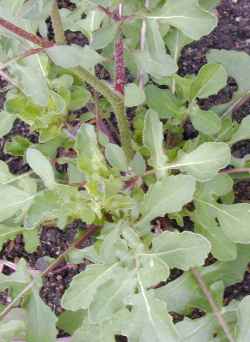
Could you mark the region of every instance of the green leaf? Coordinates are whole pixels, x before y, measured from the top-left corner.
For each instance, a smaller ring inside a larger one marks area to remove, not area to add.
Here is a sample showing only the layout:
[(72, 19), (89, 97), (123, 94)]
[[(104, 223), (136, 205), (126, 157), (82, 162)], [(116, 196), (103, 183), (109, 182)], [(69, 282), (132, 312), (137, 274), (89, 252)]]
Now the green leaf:
[(40, 61), (39, 57), (35, 56), (29, 56), (22, 61), (22, 64), (14, 64), (11, 68), (12, 72), (17, 76), (21, 85), (22, 90), (26, 96), (30, 97), (35, 104), (42, 106), (47, 106), (49, 98), (49, 92), (48, 85), (41, 62)]
[(250, 204), (244, 203), (238, 203), (240, 204), (224, 205), (217, 205), (216, 209), (218, 219), (220, 223), (222, 229), (226, 235), (232, 241), (236, 243), (249, 244), (250, 242), (250, 232), (249, 228), (250, 212)]
[(109, 21), (107, 25), (102, 27), (98, 30), (93, 33), (92, 40), (90, 47), (95, 50), (103, 49), (104, 48), (114, 41), (115, 37), (117, 33), (118, 28), (118, 24), (116, 22), (112, 21), (111, 22)]
[(1, 249), (3, 245), (6, 241), (15, 239), (18, 234), (22, 233), (22, 228), (19, 226), (9, 226), (1, 224), (0, 227), (0, 247)]
[(198, 106), (194, 106), (190, 112), (190, 118), (195, 129), (202, 133), (206, 135), (213, 135), (219, 132), (221, 128), (221, 120), (216, 113), (210, 110), (209, 111), (205, 111), (201, 110)]
[(153, 239), (152, 244), (152, 255), (158, 256), (168, 264), (170, 268), (178, 268), (186, 271), (190, 268), (203, 265), (204, 262), (210, 251), (211, 246), (208, 240), (201, 235), (190, 232), (185, 232), (181, 233), (177, 232), (165, 232)]
[(44, 303), (40, 297), (38, 289), (34, 287), (31, 294), (26, 307), (27, 309), (27, 342), (55, 342), (57, 334), (56, 324), (57, 318), (48, 306)]
[(232, 144), (233, 144), (241, 140), (250, 139), (250, 115), (247, 115), (241, 122), (239, 127), (237, 131), (233, 134), (229, 143)]
[(76, 331), (72, 337), (72, 342), (116, 342), (115, 335), (116, 335), (116, 331), (112, 321), (105, 322), (101, 324), (90, 324), (89, 324), (88, 320), (84, 321), (82, 326)]
[(197, 40), (211, 32), (216, 26), (217, 22), (216, 16), (211, 14), (200, 7), (197, 0), (168, 0), (168, 2), (157, 12), (155, 16), (147, 17), (154, 19), (160, 19), (166, 21), (170, 25), (175, 27), (182, 31), (187, 36), (195, 40)]
[(125, 154), (121, 147), (115, 144), (109, 143), (105, 146), (105, 154), (106, 158), (111, 166), (118, 169), (120, 171), (126, 171), (128, 168), (128, 162)]
[(184, 110), (180, 105), (176, 99), (171, 93), (170, 91), (165, 89), (161, 89), (154, 85), (147, 85), (145, 88), (145, 92), (148, 106), (159, 114), (160, 118), (165, 119), (171, 117), (182, 117), (184, 113)]
[(91, 97), (91, 95), (87, 89), (82, 86), (73, 86), (71, 89), (71, 97), (70, 102), (68, 106), (68, 109), (72, 111), (77, 110), (82, 108), (87, 104)]
[(1, 322), (0, 325), (0, 338), (1, 342), (11, 342), (18, 337), (21, 339), (25, 336), (25, 324), (23, 321), (19, 320), (11, 320), (7, 322)]
[(64, 68), (71, 68), (81, 66), (89, 70), (90, 70), (97, 64), (103, 62), (103, 57), (86, 45), (83, 48), (77, 45), (69, 45), (71, 46), (65, 45), (61, 46), (57, 45), (47, 49), (47, 53), (52, 60), (55, 64)]
[(40, 151), (33, 148), (28, 148), (26, 152), (26, 159), (29, 165), (32, 169), (43, 181), (46, 187), (51, 190), (56, 186), (56, 182), (55, 180), (53, 168), (48, 160)]
[(191, 201), (192, 201), (195, 188), (195, 181), (193, 177), (182, 175), (175, 176), (166, 177), (152, 185), (147, 193), (146, 192), (145, 198), (141, 205), (141, 214), (142, 216), (140, 220), (136, 225), (142, 227), (146, 224), (150, 223), (150, 221), (159, 216), (163, 216), (168, 213), (172, 213), (180, 211), (184, 205)]
[(39, 232), (38, 230), (34, 229), (33, 230), (23, 229), (22, 233), (23, 235), (25, 246), (25, 250), (29, 253), (34, 253), (40, 245)]
[(95, 323), (99, 323), (111, 320), (113, 316), (118, 311), (123, 308), (124, 303), (127, 297), (132, 294), (136, 284), (135, 279), (133, 276), (133, 272), (129, 272), (123, 269), (120, 273), (116, 274), (115, 279), (112, 279), (100, 286), (95, 296), (94, 300), (91, 304), (89, 308), (89, 318), (91, 322)]
[(143, 142), (146, 147), (150, 150), (151, 156), (149, 163), (156, 170), (158, 177), (164, 176), (165, 172), (164, 170), (160, 170), (166, 166), (167, 156), (164, 152), (163, 147), (163, 142), (164, 138), (163, 133), (163, 126), (159, 118), (157, 113), (151, 110), (148, 110), (145, 116), (144, 124), (143, 137)]
[[(16, 267), (16, 271), (10, 275), (6, 276), (5, 274), (1, 273), (0, 274), (0, 289), (3, 290), (9, 288), (16, 290), (13, 292), (17, 292), (16, 295), (21, 290), (31, 281), (31, 277), (27, 267), (26, 262), (24, 259), (20, 259)], [(15, 297), (15, 293), (11, 293), (14, 295)]]
[(154, 254), (150, 254), (140, 255), (139, 253), (140, 267), (139, 273), (143, 287), (148, 288), (156, 285), (163, 281), (165, 281), (169, 278), (170, 270), (168, 264), (161, 258)]
[(15, 214), (20, 210), (27, 208), (30, 204), (34, 196), (29, 196), (31, 195), (26, 192), (21, 190), (13, 186), (8, 185), (4, 185), (0, 187), (0, 222), (2, 222), (6, 220)]
[(199, 0), (200, 5), (205, 9), (209, 10), (213, 10), (211, 9), (215, 8), (218, 4), (219, 6), (220, 0)]
[(227, 75), (225, 70), (222, 65), (216, 64), (205, 64), (200, 70), (192, 85), (191, 90), (191, 100), (198, 98), (202, 99), (218, 93), (221, 89), (225, 87), (227, 83)]
[(139, 88), (137, 84), (133, 83), (130, 83), (125, 86), (125, 99), (124, 99), (126, 108), (127, 107), (131, 107), (138, 106), (144, 103), (146, 99), (146, 97), (143, 89)]
[(231, 159), (231, 152), (229, 147), (227, 144), (218, 142), (208, 142), (201, 145), (193, 151), (185, 154), (172, 166), (179, 169), (186, 173), (190, 174), (196, 178), (200, 181), (207, 181), (213, 178), (218, 172), (229, 164)]
[(8, 111), (1, 111), (0, 114), (0, 138), (1, 138), (8, 133), (11, 129), (15, 120), (16, 120), (16, 116), (12, 114), (7, 112)]
[(145, 161), (141, 155), (140, 153), (136, 153), (133, 158), (131, 162), (130, 161), (130, 166), (135, 174), (139, 176), (143, 176), (145, 174), (146, 170), (146, 165)]
[(66, 310), (60, 315), (58, 319), (57, 326), (58, 328), (63, 330), (69, 334), (71, 335), (79, 328), (80, 328), (85, 317), (85, 313), (83, 310), (75, 311), (76, 312)]
[(167, 307), (165, 303), (159, 300), (153, 296), (151, 292), (147, 292), (143, 287), (142, 283), (140, 283), (141, 293), (134, 297), (132, 304), (133, 306), (132, 312), (132, 316), (130, 322), (127, 326), (128, 338), (129, 341), (152, 342), (176, 342), (180, 341), (179, 336), (172, 321), (172, 319), (168, 313)]
[(117, 270), (118, 263), (111, 265), (105, 265), (97, 264), (88, 266), (86, 270), (78, 275), (74, 277), (74, 278), (69, 287), (64, 294), (62, 300), (62, 304), (64, 308), (70, 310), (75, 311), (81, 309), (88, 309), (90, 305), (93, 301), (100, 286), (106, 282), (114, 277)]
[(10, 141), (5, 144), (5, 151), (15, 156), (23, 156), (28, 147), (32, 144), (31, 143), (27, 138), (20, 136), (17, 135), (17, 136), (12, 137)]
[(250, 80), (246, 75), (250, 73), (250, 57), (247, 53), (243, 52), (229, 50), (215, 50), (211, 49), (207, 55), (208, 63), (219, 63), (223, 65), (227, 72), (229, 76), (233, 77), (236, 81), (240, 92), (244, 92), (250, 90)]
[(193, 42), (192, 41), (191, 39), (187, 37), (180, 31), (177, 29), (173, 28), (168, 31), (168, 32), (165, 39), (166, 39), (167, 45), (170, 51), (171, 55), (174, 59), (177, 62), (180, 56), (182, 48), (189, 43)]
[(239, 309), (237, 313), (237, 342), (248, 342), (250, 339), (250, 329), (249, 324), (250, 304), (250, 296), (246, 296), (240, 303), (239, 305)]

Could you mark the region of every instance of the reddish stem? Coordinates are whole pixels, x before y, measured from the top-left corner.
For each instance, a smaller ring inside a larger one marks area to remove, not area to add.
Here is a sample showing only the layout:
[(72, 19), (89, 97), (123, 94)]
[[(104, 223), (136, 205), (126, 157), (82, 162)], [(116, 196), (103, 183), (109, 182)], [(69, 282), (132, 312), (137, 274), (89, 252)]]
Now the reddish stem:
[(38, 37), (38, 36), (26, 31), (12, 23), (2, 18), (0, 18), (0, 26), (4, 27), (4, 28), (27, 40), (44, 48), (48, 48), (53, 46), (55, 44), (46, 39)]
[(125, 72), (124, 53), (124, 44), (123, 40), (121, 36), (120, 35), (116, 42), (115, 47), (115, 68), (116, 72), (115, 79), (115, 87), (116, 91), (122, 94), (124, 94), (125, 78)]

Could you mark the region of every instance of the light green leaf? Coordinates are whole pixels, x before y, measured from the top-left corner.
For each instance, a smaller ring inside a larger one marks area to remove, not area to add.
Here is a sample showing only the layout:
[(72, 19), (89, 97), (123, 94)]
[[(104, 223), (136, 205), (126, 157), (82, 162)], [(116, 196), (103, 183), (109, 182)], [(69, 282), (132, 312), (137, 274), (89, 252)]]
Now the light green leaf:
[(209, 10), (213, 10), (211, 9), (215, 8), (218, 4), (219, 6), (220, 0), (199, 0), (200, 6), (201, 6), (206, 9)]
[(18, 78), (22, 89), (26, 96), (30, 97), (33, 102), (38, 105), (43, 106), (47, 106), (49, 98), (49, 90), (45, 74), (39, 58), (38, 56), (30, 56), (26, 58), (22, 64), (15, 64), (10, 68), (13, 72)]
[(250, 242), (250, 231), (249, 227), (250, 213), (250, 204), (246, 203), (237, 203), (239, 204), (225, 205), (217, 205), (216, 212), (217, 210), (217, 216), (220, 223), (222, 229), (226, 235), (232, 241), (236, 243), (249, 244)]
[(201, 235), (190, 232), (185, 232), (181, 233), (177, 232), (164, 232), (157, 237), (153, 239), (152, 244), (152, 254), (164, 260), (168, 264), (171, 269), (175, 267), (186, 271), (190, 268), (203, 265), (204, 262), (210, 251), (211, 246), (208, 240)]
[(4, 161), (0, 161), (0, 184), (6, 184), (12, 181), (12, 179), (14, 179), (17, 177), (15, 176), (14, 175), (10, 173), (8, 165)]
[(48, 160), (40, 151), (33, 148), (28, 148), (26, 152), (26, 159), (29, 165), (32, 169), (43, 181), (46, 187), (51, 190), (56, 186), (56, 182), (55, 180), (53, 168)]
[(227, 75), (225, 70), (222, 65), (218, 64), (205, 64), (200, 70), (192, 85), (191, 90), (191, 100), (198, 98), (202, 99), (218, 93), (221, 89), (225, 87), (227, 83)]
[(250, 79), (246, 75), (250, 73), (250, 57), (247, 53), (243, 52), (236, 51), (230, 50), (231, 51), (225, 50), (217, 50), (213, 49), (208, 52), (207, 57), (209, 63), (219, 63), (223, 65), (227, 72), (229, 76), (232, 76), (236, 81), (238, 85), (240, 92), (250, 91)]
[(133, 276), (133, 272), (129, 272), (125, 270), (121, 270), (120, 274), (116, 274), (115, 279), (112, 279), (100, 286), (95, 296), (94, 300), (91, 304), (89, 308), (89, 320), (93, 323), (100, 323), (111, 320), (118, 310), (122, 309), (127, 297), (132, 294), (136, 284), (135, 278)]
[(141, 155), (140, 153), (136, 153), (133, 158), (131, 162), (130, 161), (130, 166), (135, 174), (139, 176), (143, 176), (145, 174), (146, 170), (146, 164), (144, 159)]
[(69, 334), (72, 335), (76, 330), (80, 328), (86, 315), (84, 310), (80, 310), (76, 311), (75, 312), (66, 310), (60, 315), (58, 319), (57, 326), (58, 328), (63, 330)]
[(30, 204), (34, 196), (27, 193), (13, 186), (7, 185), (2, 185), (0, 188), (0, 222), (2, 222), (6, 220), (18, 212), (19, 210), (27, 208)]
[(1, 322), (0, 325), (0, 341), (3, 342), (12, 342), (14, 339), (15, 338), (19, 337), (20, 339), (24, 337), (25, 335), (25, 324), (23, 321), (19, 320), (11, 320), (7, 322)]
[(31, 281), (31, 277), (27, 267), (26, 262), (24, 259), (20, 259), (16, 267), (16, 271), (10, 275), (6, 275), (2, 273), (0, 273), (0, 289), (3, 290), (9, 288), (16, 290), (17, 290), (17, 293), (21, 290)]
[(69, 287), (64, 294), (62, 299), (62, 303), (63, 307), (69, 310), (75, 311), (81, 309), (88, 309), (94, 298), (99, 287), (109, 280), (113, 278), (118, 268), (118, 263), (111, 265), (105, 265), (97, 264), (88, 266), (86, 270), (75, 277), (74, 278)]
[(39, 233), (40, 232), (36, 229), (29, 230), (24, 228), (22, 232), (25, 245), (25, 250), (29, 253), (34, 253), (37, 249), (40, 243)]
[(237, 342), (248, 342), (250, 339), (250, 328), (249, 324), (250, 310), (250, 296), (246, 296), (240, 303), (239, 305), (239, 309), (237, 313)]
[(210, 110), (209, 111), (205, 111), (201, 110), (198, 106), (194, 106), (190, 112), (190, 118), (195, 129), (202, 133), (206, 135), (213, 135), (219, 132), (221, 128), (221, 120), (216, 113)]
[(0, 225), (0, 247), (1, 249), (3, 245), (6, 241), (15, 239), (16, 236), (21, 233), (23, 228), (19, 226), (9, 226), (1, 224)]
[(0, 138), (1, 138), (8, 133), (11, 129), (15, 120), (16, 120), (16, 116), (11, 113), (9, 113), (6, 111), (1, 111), (0, 114)]
[(151, 222), (150, 221), (159, 216), (163, 216), (168, 213), (172, 213), (180, 211), (184, 205), (191, 201), (192, 201), (195, 188), (195, 181), (193, 177), (189, 176), (181, 175), (173, 176), (166, 177), (160, 181), (151, 186), (149, 190), (145, 196), (145, 198), (141, 206), (141, 213), (142, 217), (136, 226), (142, 226)]
[(165, 119), (171, 117), (182, 117), (184, 113), (184, 110), (179, 103), (176, 98), (172, 95), (170, 91), (165, 89), (161, 89), (154, 85), (147, 85), (145, 88), (145, 92), (148, 106), (159, 114), (160, 118)]
[(87, 89), (82, 86), (73, 86), (71, 89), (71, 97), (70, 102), (68, 106), (68, 109), (72, 111), (77, 110), (82, 108), (87, 104), (91, 97), (91, 95)]
[(33, 288), (31, 295), (27, 304), (27, 342), (55, 342), (57, 334), (56, 324), (57, 318), (48, 306), (44, 303), (40, 297), (39, 292), (37, 288)]
[(109, 163), (112, 167), (116, 168), (120, 171), (126, 171), (128, 167), (128, 162), (125, 154), (121, 147), (115, 144), (109, 143), (105, 146), (105, 155)]
[(163, 126), (159, 118), (157, 113), (151, 110), (148, 110), (145, 116), (144, 124), (143, 137), (143, 142), (145, 146), (149, 149), (151, 153), (151, 157), (148, 163), (153, 167), (154, 167), (157, 173), (158, 177), (164, 177), (165, 171), (160, 169), (165, 167), (167, 160), (167, 156), (163, 149), (163, 142), (164, 138), (163, 133)]
[(236, 142), (241, 140), (250, 139), (250, 115), (247, 115), (241, 122), (239, 127), (237, 131), (233, 134), (229, 143), (232, 144), (236, 143)]
[(139, 88), (137, 84), (133, 83), (130, 83), (125, 86), (125, 106), (127, 107), (131, 107), (138, 106), (144, 103), (146, 99), (146, 97), (143, 89)]
[(165, 57), (164, 64), (152, 58), (148, 51), (142, 51), (144, 52), (137, 51), (134, 53), (134, 57), (137, 64), (139, 68), (140, 69), (146, 73), (150, 74), (154, 77), (159, 78), (169, 76), (173, 74), (177, 71), (177, 67), (175, 62), (173, 61), (172, 57), (166, 54)]
[(165, 39), (166, 39), (167, 45), (170, 51), (171, 55), (174, 59), (177, 62), (180, 56), (182, 48), (189, 43), (193, 42), (192, 41), (191, 39), (186, 36), (180, 31), (177, 29), (173, 28), (168, 31), (168, 32)]
[(215, 218), (210, 211), (203, 207), (197, 204), (194, 215), (194, 219), (196, 231), (201, 234), (208, 239), (211, 243), (212, 247), (211, 251), (214, 257), (221, 261), (228, 261), (236, 259), (237, 255), (237, 249), (235, 244), (226, 236), (222, 230), (218, 225)]
[[(165, 303), (159, 300), (152, 295), (152, 293), (145, 290), (141, 282), (140, 283), (141, 293), (134, 298), (133, 301), (132, 317), (130, 322), (127, 326), (128, 338), (129, 341), (150, 342), (180, 342), (179, 336), (172, 321), (172, 319), (168, 313), (167, 307)], [(139, 279), (140, 282), (140, 276)]]
[(76, 331), (72, 337), (72, 342), (116, 342), (115, 335), (116, 335), (116, 331), (114, 326), (113, 325), (113, 320), (108, 321), (101, 324), (90, 324), (89, 324), (88, 320), (84, 321), (81, 327)]
[(229, 147), (227, 144), (218, 142), (208, 142), (201, 145), (193, 151), (189, 153), (184, 154), (173, 166), (173, 168), (177, 168), (195, 177), (200, 181), (207, 181), (213, 178), (218, 172), (229, 164), (231, 159), (231, 152)]
[(110, 22), (108, 22), (106, 26), (100, 27), (102, 28), (98, 30), (93, 33), (92, 40), (90, 47), (95, 50), (103, 49), (104, 48), (114, 41), (115, 37), (117, 33), (118, 28), (118, 24), (116, 22), (112, 21)]
[(103, 62), (103, 57), (93, 50), (88, 46), (83, 47), (83, 48), (77, 45), (69, 45), (71, 46), (66, 45), (60, 46), (58, 45), (47, 49), (47, 53), (52, 60), (55, 64), (64, 68), (71, 68), (81, 66), (89, 70), (90, 70), (97, 64)]
[(165, 21), (171, 25), (181, 30), (184, 34), (193, 39), (197, 40), (211, 32), (216, 26), (217, 22), (216, 16), (211, 14), (200, 7), (197, 0), (168, 0), (166, 4), (157, 12), (155, 16), (147, 17), (154, 19), (161, 19)]
[(165, 281), (169, 278), (170, 270), (168, 264), (163, 260), (159, 257), (153, 254), (142, 255), (138, 254), (139, 259), (141, 268), (140, 267), (139, 274), (140, 278), (144, 288), (148, 288), (156, 285), (163, 281)]

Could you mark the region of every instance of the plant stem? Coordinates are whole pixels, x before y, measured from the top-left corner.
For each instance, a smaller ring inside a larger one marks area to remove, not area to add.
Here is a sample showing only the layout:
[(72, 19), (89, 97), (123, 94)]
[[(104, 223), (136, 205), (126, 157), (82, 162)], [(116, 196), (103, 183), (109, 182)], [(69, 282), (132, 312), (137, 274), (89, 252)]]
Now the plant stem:
[(110, 88), (108, 84), (103, 81), (98, 79), (88, 71), (83, 68), (79, 67), (70, 70), (74, 75), (90, 85), (97, 91), (105, 97), (110, 103), (113, 109), (117, 119), (121, 142), (123, 148), (128, 160), (131, 160), (133, 156), (133, 151), (131, 141), (132, 139), (128, 121), (125, 115), (125, 111), (124, 100), (122, 96), (115, 92)]
[[(140, 48), (141, 52), (144, 52), (145, 47), (146, 33), (147, 27), (146, 23), (146, 19), (143, 19), (140, 33)], [(144, 88), (145, 78), (145, 74), (143, 70), (140, 70), (139, 75), (139, 85), (142, 90)], [(149, 6), (149, 0), (145, 0), (144, 3), (145, 8), (147, 9)]]
[(57, 4), (56, 0), (54, 0), (53, 3), (51, 14), (51, 18), (53, 30), (54, 30), (55, 40), (56, 44), (61, 45), (65, 44), (66, 43), (63, 26), (59, 10)]
[(230, 332), (228, 325), (220, 311), (220, 310), (215, 301), (211, 293), (204, 280), (202, 275), (197, 269), (193, 268), (191, 271), (193, 275), (201, 289), (205, 296), (213, 311), (215, 316), (224, 332), (226, 337), (227, 337), (228, 341), (232, 342), (236, 342)]
[(26, 31), (12, 23), (0, 17), (0, 26), (4, 27), (6, 30), (10, 31), (20, 37), (31, 42), (44, 48), (48, 48), (54, 45), (53, 44), (53, 43), (46, 39), (38, 37), (37, 35), (31, 33)]
[[(124, 101), (123, 97), (110, 88), (108, 84), (107, 84), (90, 73), (89, 71), (82, 67), (78, 67), (70, 70), (75, 76), (80, 78), (84, 82), (86, 82), (94, 88), (104, 96), (110, 103), (113, 109), (117, 119), (119, 131), (120, 133), (121, 143), (128, 160), (131, 160), (133, 156), (132, 139), (128, 121), (125, 115), (125, 110)], [(5, 20), (0, 18), (0, 26), (4, 27), (8, 30), (27, 40), (44, 48), (48, 48), (53, 46), (54, 44), (46, 40), (40, 38), (35, 35), (28, 32)]]
[(233, 168), (235, 169), (231, 169), (221, 170), (220, 173), (223, 174), (233, 174), (246, 173), (250, 173), (250, 168)]
[[(92, 225), (87, 229), (86, 233), (71, 244), (68, 249), (67, 249), (53, 262), (48, 266), (46, 270), (45, 270), (39, 275), (42, 277), (46, 276), (64, 259), (73, 249), (78, 247), (89, 238), (97, 232), (98, 228), (98, 226)], [(8, 304), (5, 308), (0, 314), (0, 320), (4, 318), (9, 312), (23, 297), (25, 295), (31, 290), (35, 283), (35, 279), (33, 279), (13, 300), (10, 304)]]

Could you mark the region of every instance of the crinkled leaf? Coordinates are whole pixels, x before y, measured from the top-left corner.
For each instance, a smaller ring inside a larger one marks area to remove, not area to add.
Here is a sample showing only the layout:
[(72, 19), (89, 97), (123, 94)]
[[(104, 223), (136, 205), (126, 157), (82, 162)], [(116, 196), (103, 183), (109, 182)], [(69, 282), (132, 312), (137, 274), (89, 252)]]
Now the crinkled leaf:
[(51, 190), (56, 186), (56, 182), (55, 180), (53, 168), (48, 160), (39, 150), (32, 148), (28, 148), (26, 152), (26, 159), (29, 165), (32, 169), (43, 181), (46, 187)]

